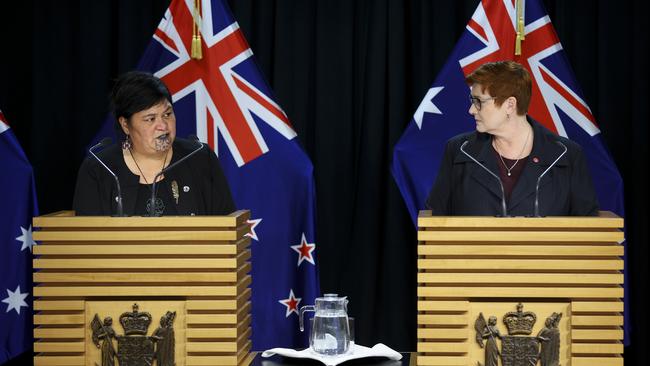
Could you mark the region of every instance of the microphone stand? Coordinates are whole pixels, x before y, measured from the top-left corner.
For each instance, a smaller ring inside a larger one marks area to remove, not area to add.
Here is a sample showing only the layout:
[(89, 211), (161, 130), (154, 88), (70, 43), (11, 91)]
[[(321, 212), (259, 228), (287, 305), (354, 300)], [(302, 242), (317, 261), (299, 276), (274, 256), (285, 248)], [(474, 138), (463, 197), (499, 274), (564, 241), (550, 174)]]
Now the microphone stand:
[(470, 142), (467, 140), (463, 142), (460, 148), (461, 152), (468, 157), (491, 175), (498, 181), (501, 191), (501, 199), (502, 217), (508, 217), (507, 211), (507, 207), (505, 199), (505, 194), (504, 187), (500, 178), (500, 177), (495, 174), (486, 167), (476, 159), (464, 150), (464, 147)]
[(117, 213), (112, 217), (123, 217), (128, 216), (123, 213), (123, 206), (121, 188), (119, 180), (115, 173), (95, 154), (94, 150), (108, 145), (112, 142), (112, 138), (106, 137), (97, 144), (93, 146), (88, 150), (91, 155), (111, 174), (115, 181), (118, 195), (117, 200)]
[(175, 167), (199, 151), (203, 148), (204, 144), (200, 142), (196, 136), (190, 134), (189, 139), (197, 142), (199, 146), (197, 148), (174, 163), (161, 170), (154, 178), (152, 185), (151, 195), (151, 199), (149, 207), (149, 217), (157, 217), (158, 215), (155, 211), (157, 181), (159, 177)]
[(568, 149), (563, 143), (558, 140), (554, 141), (563, 147), (563, 151), (537, 179), (534, 206), (534, 217), (541, 217), (539, 211), (539, 187), (541, 179), (566, 153)]

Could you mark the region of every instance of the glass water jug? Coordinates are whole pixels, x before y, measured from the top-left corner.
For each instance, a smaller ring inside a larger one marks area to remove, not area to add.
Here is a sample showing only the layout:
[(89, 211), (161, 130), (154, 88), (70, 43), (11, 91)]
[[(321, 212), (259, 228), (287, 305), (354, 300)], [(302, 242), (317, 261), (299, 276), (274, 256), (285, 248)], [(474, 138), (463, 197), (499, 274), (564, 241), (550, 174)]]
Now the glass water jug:
[(348, 300), (344, 297), (340, 297), (336, 294), (324, 294), (324, 296), (315, 299), (315, 305), (309, 305), (301, 307), (299, 316), (300, 326), (300, 330), (304, 332), (304, 313), (308, 311), (315, 311), (310, 339), (310, 346), (312, 350), (320, 354), (327, 355), (338, 355), (346, 353), (350, 346), (350, 336), (347, 309)]

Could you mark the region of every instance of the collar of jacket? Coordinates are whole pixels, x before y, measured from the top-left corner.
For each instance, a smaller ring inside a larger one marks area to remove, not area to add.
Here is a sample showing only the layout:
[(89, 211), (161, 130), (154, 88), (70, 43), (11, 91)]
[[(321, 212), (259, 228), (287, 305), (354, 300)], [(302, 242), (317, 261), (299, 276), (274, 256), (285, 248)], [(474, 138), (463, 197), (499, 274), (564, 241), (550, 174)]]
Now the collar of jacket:
[[(513, 209), (520, 204), (527, 198), (535, 194), (538, 177), (561, 155), (564, 149), (555, 141), (559, 141), (559, 137), (531, 118), (527, 115), (527, 120), (533, 129), (533, 148), (518, 181), (513, 189), (508, 206), (509, 211)], [(491, 147), (492, 134), (474, 132), (467, 137), (468, 143), (465, 148), (467, 152), (487, 167), (490, 171), (499, 177), (499, 169)], [(478, 167), (473, 171), (472, 176), (477, 182), (485, 187), (500, 199), (502, 194), (500, 186), (497, 180), (482, 168)], [(454, 159), (454, 163), (473, 163), (471, 159), (460, 151)], [(540, 181), (540, 190), (552, 181), (553, 169)], [(568, 158), (566, 154), (556, 163), (556, 167), (568, 166)]]

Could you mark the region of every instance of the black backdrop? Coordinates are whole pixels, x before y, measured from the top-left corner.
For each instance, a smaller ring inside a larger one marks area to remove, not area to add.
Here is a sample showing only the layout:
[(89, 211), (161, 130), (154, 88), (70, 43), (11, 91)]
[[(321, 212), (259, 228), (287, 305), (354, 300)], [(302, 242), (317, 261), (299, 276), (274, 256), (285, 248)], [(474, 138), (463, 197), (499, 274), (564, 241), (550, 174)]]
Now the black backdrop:
[[(477, 4), (477, 0), (454, 1), (326, 0), (230, 0), (231, 7), (281, 105), (286, 111), (315, 167), (317, 195), (317, 240), (322, 290), (350, 296), (350, 313), (357, 318), (357, 340), (362, 344), (381, 342), (400, 350), (415, 350), (415, 258), (415, 232), (389, 170), (392, 148), (453, 47)], [(90, 141), (107, 114), (107, 95), (113, 79), (119, 74), (134, 68), (167, 6), (168, 0), (135, 0), (53, 1), (0, 1), (0, 105), (34, 167), (41, 214), (70, 208), (77, 168)], [(626, 365), (641, 364), (647, 344), (644, 292), (647, 284), (647, 169), (648, 45), (645, 1), (631, 1), (543, 0), (591, 108), (624, 179), (629, 263), (628, 269), (634, 333), (632, 346), (626, 349)], [(29, 356), (13, 364), (29, 364)]]

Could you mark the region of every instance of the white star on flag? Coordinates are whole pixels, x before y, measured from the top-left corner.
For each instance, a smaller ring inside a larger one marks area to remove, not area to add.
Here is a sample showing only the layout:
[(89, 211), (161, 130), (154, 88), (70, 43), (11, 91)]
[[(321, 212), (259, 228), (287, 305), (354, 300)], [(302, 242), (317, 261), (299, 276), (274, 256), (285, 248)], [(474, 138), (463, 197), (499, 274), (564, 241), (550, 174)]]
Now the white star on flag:
[(21, 251), (26, 250), (24, 249), (29, 248), (30, 252), (32, 251), (32, 247), (37, 244), (36, 243), (33, 239), (32, 234), (32, 229), (31, 224), (27, 230), (25, 230), (21, 225), (20, 229), (22, 233), (23, 234), (17, 237), (16, 238), (17, 241), (21, 241), (22, 243)]
[(259, 239), (257, 235), (255, 230), (257, 226), (261, 223), (262, 219), (263, 218), (258, 218), (260, 219), (255, 219), (247, 220), (247, 223), (251, 225), (250, 228), (250, 232), (246, 234), (245, 235), (257, 241), (259, 241)]
[(419, 129), (421, 129), (424, 112), (442, 114), (439, 108), (432, 102), (433, 98), (445, 87), (434, 87), (430, 88), (417, 109), (413, 117)]
[(27, 303), (23, 300), (28, 296), (29, 293), (21, 293), (20, 286), (19, 284), (14, 292), (8, 289), (7, 290), (8, 297), (2, 300), (3, 303), (8, 303), (6, 313), (14, 309), (19, 315), (21, 307), (29, 307)]
[(289, 317), (290, 314), (295, 312), (297, 316), (298, 314), (298, 304), (300, 303), (301, 299), (302, 298), (296, 298), (293, 292), (293, 288), (292, 290), (291, 288), (289, 296), (287, 299), (279, 300), (278, 302), (285, 306), (286, 306), (286, 317)]
[(291, 246), (291, 248), (299, 254), (297, 266), (299, 267), (301, 263), (305, 260), (313, 265), (316, 265), (313, 258), (312, 253), (315, 249), (316, 245), (313, 243), (308, 243), (305, 236), (303, 232), (300, 244)]

